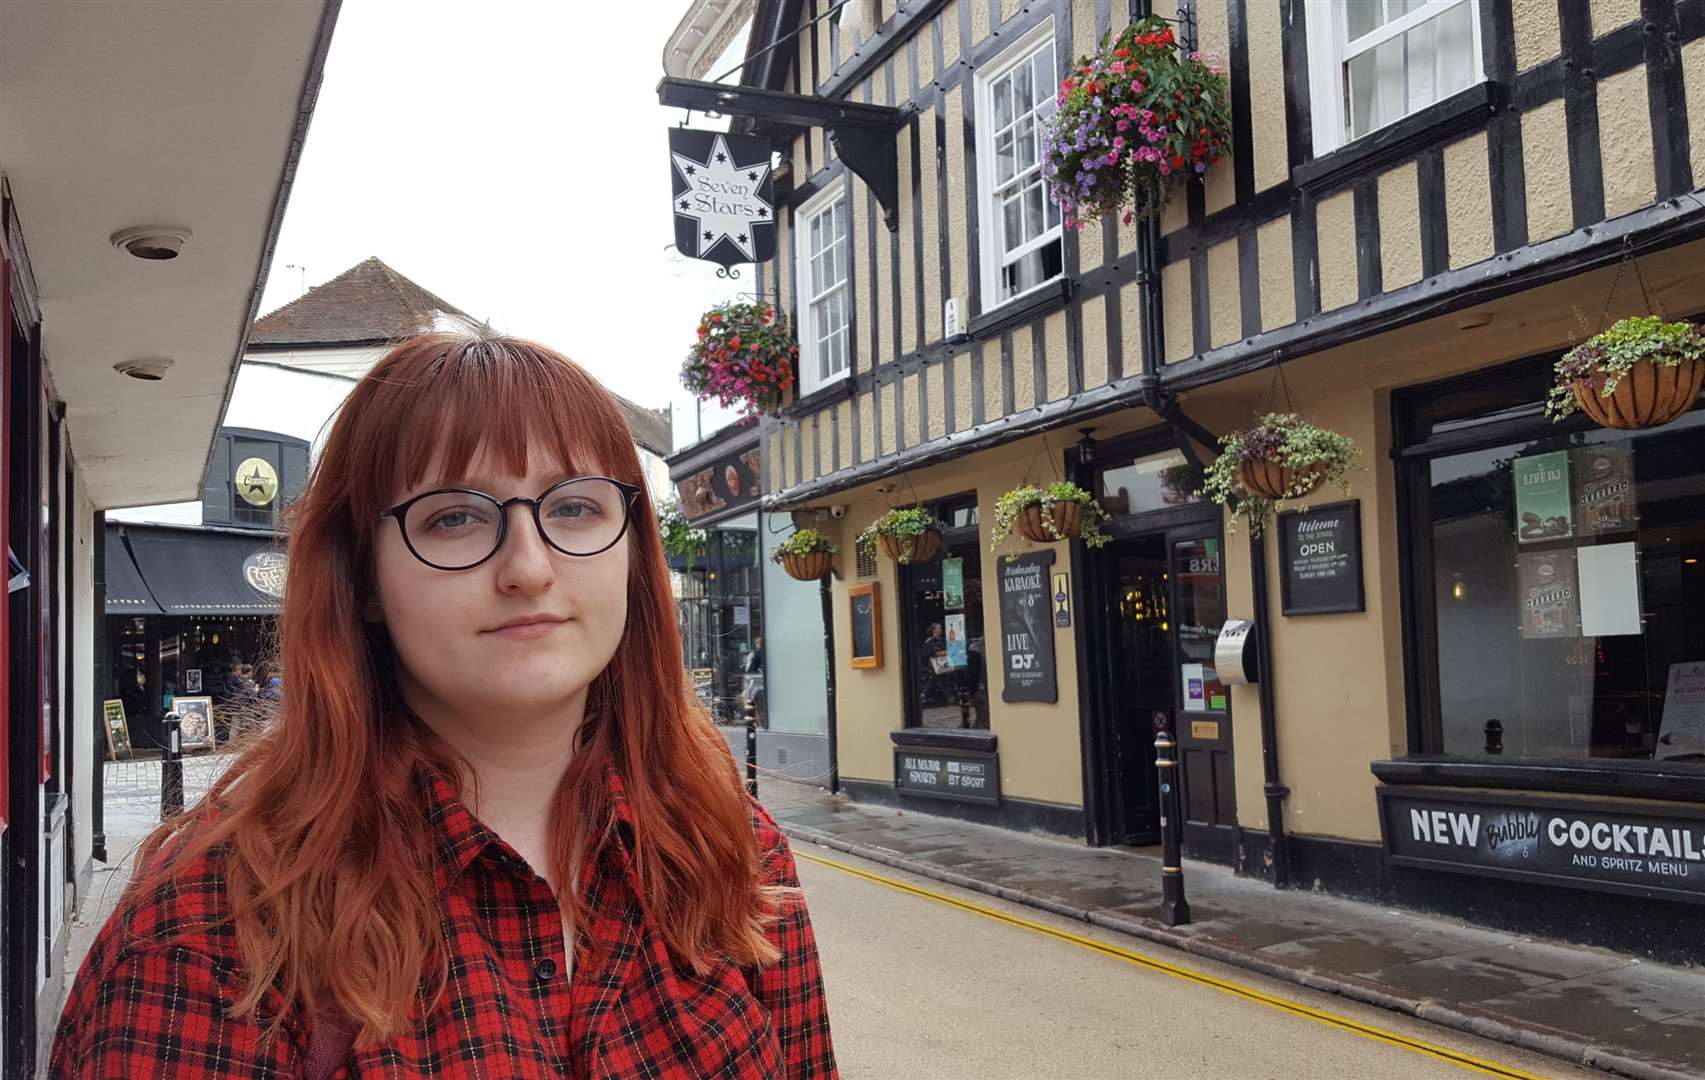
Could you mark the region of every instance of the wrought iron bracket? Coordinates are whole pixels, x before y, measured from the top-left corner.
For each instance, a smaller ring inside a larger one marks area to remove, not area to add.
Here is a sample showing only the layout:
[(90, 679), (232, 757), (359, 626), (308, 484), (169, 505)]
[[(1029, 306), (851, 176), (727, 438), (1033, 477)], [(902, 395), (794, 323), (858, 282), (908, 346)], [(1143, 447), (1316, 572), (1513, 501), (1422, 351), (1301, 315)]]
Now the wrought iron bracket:
[(658, 85), (659, 102), (664, 105), (751, 119), (759, 131), (788, 140), (812, 128), (823, 128), (845, 166), (866, 182), (882, 209), (884, 222), (890, 231), (897, 231), (899, 187), (896, 137), (910, 115), (900, 108), (750, 87), (666, 77)]

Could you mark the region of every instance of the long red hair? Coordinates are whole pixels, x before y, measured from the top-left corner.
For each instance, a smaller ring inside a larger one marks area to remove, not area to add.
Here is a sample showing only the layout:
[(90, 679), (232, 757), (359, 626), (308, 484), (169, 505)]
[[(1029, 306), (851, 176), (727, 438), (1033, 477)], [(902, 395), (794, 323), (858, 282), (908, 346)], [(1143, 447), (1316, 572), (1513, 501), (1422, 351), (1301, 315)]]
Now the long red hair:
[[(192, 860), (221, 848), (233, 924), (250, 981), (236, 1011), (252, 1016), (267, 985), (280, 985), (290, 1011), (333, 1003), (362, 1028), (364, 1040), (381, 1040), (400, 1031), (425, 980), (436, 1002), (445, 985), (444, 936), (434, 894), (433, 849), (413, 777), (422, 765), (455, 780), (467, 775), (453, 752), (407, 712), (399, 695), (389, 640), (381, 627), (363, 621), (380, 513), (398, 493), (421, 482), (436, 459), (446, 480), (459, 478), (482, 449), (518, 475), (526, 472), (529, 449), (552, 453), (569, 472), (591, 470), (643, 487), (646, 481), (628, 428), (612, 397), (578, 365), (540, 344), (489, 334), (433, 333), (400, 342), (359, 382), (343, 406), (290, 521), (288, 569), (279, 643), (286, 693), (281, 710), (264, 734), (245, 747), (202, 802), (158, 829), (138, 853), (139, 890), (163, 884)], [(643, 498), (631, 515), (627, 622), (616, 656), (590, 687), (579, 747), (558, 788), (551, 827), (560, 902), (575, 926), (592, 925), (575, 889), (572, 853), (609, 840), (607, 767), (623, 777), (633, 820), (632, 855), (651, 920), (678, 956), (699, 969), (716, 953), (748, 966), (776, 959), (764, 930), (774, 895), (760, 881), (760, 859), (739, 777), (725, 742), (694, 698), (684, 678), (674, 605), (656, 517)]]

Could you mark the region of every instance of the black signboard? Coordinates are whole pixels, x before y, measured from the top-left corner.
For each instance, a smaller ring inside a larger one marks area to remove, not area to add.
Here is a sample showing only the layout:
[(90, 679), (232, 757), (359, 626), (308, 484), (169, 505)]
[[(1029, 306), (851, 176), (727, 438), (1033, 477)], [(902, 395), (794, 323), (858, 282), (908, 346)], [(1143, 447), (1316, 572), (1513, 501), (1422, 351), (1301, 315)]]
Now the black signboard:
[(671, 127), (668, 132), (671, 155), (672, 198), (677, 249), (687, 257), (717, 262), (725, 268), (741, 263), (766, 262), (774, 256), (776, 237), (774, 219), (775, 213), (770, 141), (766, 138)]
[(999, 756), (995, 753), (931, 747), (898, 747), (894, 749), (895, 788), (902, 793), (978, 803), (1000, 804)]
[(1005, 679), (1001, 699), (1006, 702), (1057, 702), (1057, 693), (1054, 647), (1053, 602), (1050, 593), (1050, 568), (1056, 556), (1052, 549), (996, 559), (998, 568), (1000, 621), (1005, 662)]
[(1624, 803), (1575, 801), (1555, 798), (1442, 791), (1430, 788), (1383, 786), (1379, 788), (1382, 833), (1388, 858), (1395, 864), (1698, 903), (1705, 902), (1705, 813)]
[(1365, 599), (1362, 565), (1359, 499), (1278, 514), (1282, 609), (1285, 616), (1365, 611)]
[(879, 582), (871, 582), (852, 586), (848, 590), (850, 614), (852, 647), (851, 666), (857, 669), (874, 669), (882, 667), (881, 615)]

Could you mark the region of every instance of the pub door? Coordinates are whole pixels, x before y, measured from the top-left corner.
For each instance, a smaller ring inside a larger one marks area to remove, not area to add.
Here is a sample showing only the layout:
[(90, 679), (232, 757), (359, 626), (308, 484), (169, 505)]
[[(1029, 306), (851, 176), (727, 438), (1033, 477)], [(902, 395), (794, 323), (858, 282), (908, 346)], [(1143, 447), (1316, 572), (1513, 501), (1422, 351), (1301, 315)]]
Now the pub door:
[(1154, 711), (1174, 709), (1171, 673), (1173, 654), (1167, 617), (1169, 601), (1166, 534), (1146, 533), (1110, 543), (1094, 557), (1101, 559), (1101, 608), (1102, 631), (1097, 695), (1104, 711), (1104, 745), (1107, 756), (1108, 804), (1107, 841), (1115, 844), (1138, 845), (1158, 843), (1160, 813), (1152, 721)]
[(1218, 520), (1208, 524), (1184, 525), (1167, 531), (1165, 541), (1169, 565), (1172, 662), (1171, 680), (1177, 703), (1173, 721), (1180, 753), (1184, 815), (1183, 846), (1189, 856), (1229, 864), (1235, 859), (1237, 822), (1229, 694), (1213, 667), (1213, 648), (1226, 617), (1222, 540)]

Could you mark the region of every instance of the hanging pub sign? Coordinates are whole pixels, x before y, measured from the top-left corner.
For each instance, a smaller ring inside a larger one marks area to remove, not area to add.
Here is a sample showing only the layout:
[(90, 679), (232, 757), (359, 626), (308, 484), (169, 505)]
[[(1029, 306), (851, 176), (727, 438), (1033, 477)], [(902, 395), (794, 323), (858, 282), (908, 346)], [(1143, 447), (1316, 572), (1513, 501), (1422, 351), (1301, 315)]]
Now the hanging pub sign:
[(1057, 696), (1052, 609), (1049, 568), (1054, 560), (1054, 551), (1047, 550), (998, 559), (999, 605), (1005, 672), (1002, 701), (1056, 702)]
[(1282, 611), (1287, 616), (1365, 611), (1365, 600), (1362, 568), (1359, 499), (1279, 514), (1279, 538)]
[(774, 198), (770, 140), (766, 138), (671, 127), (668, 132), (671, 155), (672, 198), (677, 249), (687, 257), (716, 262), (726, 268), (742, 263), (766, 262), (773, 257), (775, 248)]

